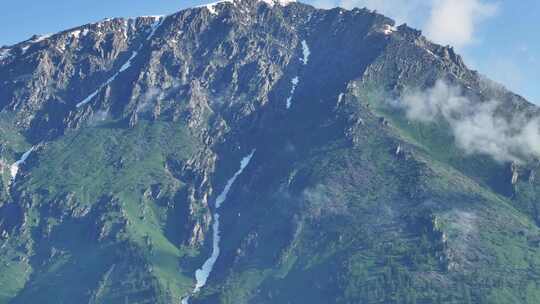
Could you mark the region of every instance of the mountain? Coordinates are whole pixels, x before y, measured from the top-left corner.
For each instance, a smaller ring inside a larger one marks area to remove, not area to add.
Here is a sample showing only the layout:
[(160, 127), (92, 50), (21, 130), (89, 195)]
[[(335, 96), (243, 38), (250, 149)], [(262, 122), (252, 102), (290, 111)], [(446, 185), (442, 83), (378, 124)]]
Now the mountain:
[(420, 32), (367, 9), (319, 9), (292, 1), (233, 0), (180, 11), (168, 16), (108, 19), (48, 36), (36, 36), (0, 51), (0, 303), (497, 303), (538, 303), (540, 298), (540, 198), (538, 134), (538, 108), (467, 67), (451, 47), (431, 43)]

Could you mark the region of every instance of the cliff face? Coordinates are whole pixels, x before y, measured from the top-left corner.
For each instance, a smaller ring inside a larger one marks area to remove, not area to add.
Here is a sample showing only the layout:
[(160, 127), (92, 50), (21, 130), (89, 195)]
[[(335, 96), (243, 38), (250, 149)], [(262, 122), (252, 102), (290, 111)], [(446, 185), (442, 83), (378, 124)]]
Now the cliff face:
[[(106, 20), (0, 49), (0, 303), (126, 303), (177, 303), (189, 296), (191, 303), (536, 303), (540, 252), (538, 247), (537, 162), (533, 156), (501, 161), (488, 153), (470, 153), (458, 144), (451, 120), (415, 121), (403, 107), (394, 105), (414, 90), (427, 90), (441, 82), (460, 89), (461, 96), (477, 106), (498, 99), (500, 115), (535, 116), (537, 108), (467, 68), (453, 49), (428, 42), (421, 33), (368, 10), (322, 10), (290, 1), (235, 0), (181, 11), (169, 16)], [(195, 272), (214, 257), (203, 272)]]

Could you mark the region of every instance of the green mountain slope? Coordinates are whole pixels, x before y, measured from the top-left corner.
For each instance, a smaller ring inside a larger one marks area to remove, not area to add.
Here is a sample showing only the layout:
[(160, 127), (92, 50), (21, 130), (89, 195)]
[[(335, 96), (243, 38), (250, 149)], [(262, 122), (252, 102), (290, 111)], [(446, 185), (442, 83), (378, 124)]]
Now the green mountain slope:
[[(533, 122), (538, 108), (468, 69), (452, 48), (431, 44), (421, 33), (368, 10), (318, 10), (302, 3), (275, 4), (254, 0), (243, 0), (184, 10), (169, 16), (103, 20), (41, 39), (33, 39), (2, 49), (10, 54), (0, 60), (0, 303), (258, 303), (539, 303), (540, 253), (538, 162), (534, 150), (525, 157), (499, 159), (486, 147), (482, 153), (468, 151), (461, 142), (454, 122), (497, 99), (497, 108), (490, 113), (501, 119), (516, 117)], [(442, 82), (460, 94), (444, 100), (442, 107), (456, 98), (474, 109), (469, 112), (438, 113), (433, 120), (414, 119), (405, 104), (413, 92), (428, 92)], [(203, 283), (199, 269), (215, 255), (216, 259)], [(527, 145), (510, 149), (522, 153)]]

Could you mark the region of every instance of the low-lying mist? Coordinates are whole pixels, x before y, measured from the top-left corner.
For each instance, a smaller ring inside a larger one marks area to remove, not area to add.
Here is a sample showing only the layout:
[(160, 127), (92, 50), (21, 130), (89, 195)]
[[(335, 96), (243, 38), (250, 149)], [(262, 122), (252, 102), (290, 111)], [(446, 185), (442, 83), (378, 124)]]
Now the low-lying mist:
[(512, 162), (521, 163), (540, 157), (540, 116), (528, 117), (523, 113), (504, 113), (500, 110), (505, 106), (501, 101), (493, 100), (484, 102), (474, 101), (463, 94), (462, 90), (457, 87), (450, 85), (440, 79), (433, 87), (423, 91), (419, 90), (410, 91), (403, 96), (401, 100), (394, 104), (403, 109), (410, 120), (428, 123), (443, 119), (449, 124), (457, 146), (464, 150), (468, 154), (486, 154), (501, 162)]

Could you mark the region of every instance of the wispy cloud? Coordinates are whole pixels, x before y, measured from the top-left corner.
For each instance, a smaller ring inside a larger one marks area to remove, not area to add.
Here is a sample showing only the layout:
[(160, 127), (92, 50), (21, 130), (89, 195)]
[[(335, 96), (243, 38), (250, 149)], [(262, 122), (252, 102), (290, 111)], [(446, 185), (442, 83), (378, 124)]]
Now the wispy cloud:
[(318, 8), (326, 9), (330, 9), (331, 8), (336, 7), (337, 4), (336, 1), (332, 0), (314, 0), (313, 2), (312, 0), (312, 5), (313, 5)]
[(175, 93), (181, 85), (180, 81), (173, 80), (165, 86), (161, 87), (149, 87), (140, 97), (137, 104), (136, 111), (138, 113), (153, 111), (155, 106), (162, 102), (166, 101), (172, 98), (171, 95)]
[(407, 1), (399, 0), (339, 0), (338, 5), (344, 8), (351, 9), (355, 7), (361, 8), (366, 7), (370, 9), (375, 10), (396, 20), (397, 24), (406, 23), (419, 24), (423, 18), (427, 17), (426, 12), (430, 6), (430, 1), (422, 0), (411, 0)]
[(505, 107), (500, 101), (495, 100), (483, 102), (472, 100), (463, 94), (459, 88), (451, 86), (442, 81), (438, 81), (434, 87), (424, 91), (414, 91), (406, 94), (397, 104), (405, 110), (407, 117), (411, 120), (426, 122), (433, 122), (441, 118), (449, 123), (457, 146), (461, 148), (468, 154), (483, 154), (488, 155), (501, 162), (512, 162), (521, 163), (536, 158), (540, 158), (540, 117), (528, 117), (521, 113), (502, 114), (499, 110)]
[(323, 8), (327, 8), (338, 6), (349, 9), (356, 7), (365, 7), (375, 10), (396, 20), (397, 24), (407, 23), (413, 26), (422, 28), (425, 32), (427, 37), (441, 44), (449, 44), (458, 48), (463, 47), (475, 41), (475, 33), (480, 23), (486, 19), (495, 15), (498, 9), (498, 4), (485, 2), (485, 0), (411, 0), (407, 1), (401, 0), (314, 0), (313, 5)]
[(483, 2), (480, 0), (437, 0), (433, 2), (429, 19), (424, 28), (428, 37), (436, 42), (444, 44), (449, 44), (460, 48), (474, 41), (475, 39), (474, 35), (479, 23), (488, 18), (494, 16), (497, 12), (498, 8), (497, 4)]
[(105, 110), (100, 110), (98, 111), (93, 113), (93, 115), (89, 118), (88, 123), (89, 125), (94, 126), (99, 124), (111, 118), (109, 113)]
[(322, 216), (326, 216), (337, 215), (346, 213), (347, 209), (346, 201), (339, 195), (339, 185), (332, 185), (335, 187), (331, 187), (321, 184), (320, 184), (313, 187), (308, 188), (303, 191), (302, 196), (307, 208), (309, 216), (315, 218), (319, 218)]

